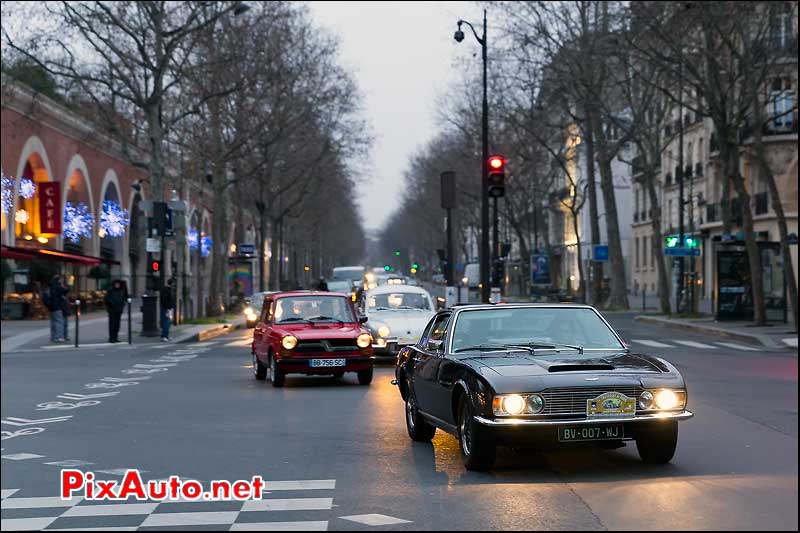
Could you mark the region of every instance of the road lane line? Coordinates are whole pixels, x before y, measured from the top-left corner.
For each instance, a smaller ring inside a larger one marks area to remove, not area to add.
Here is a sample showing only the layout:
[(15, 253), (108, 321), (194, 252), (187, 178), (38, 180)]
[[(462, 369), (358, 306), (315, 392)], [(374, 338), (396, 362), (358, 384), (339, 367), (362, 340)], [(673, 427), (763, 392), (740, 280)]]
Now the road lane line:
[(301, 480), (299, 481), (267, 481), (266, 484), (265, 490), (272, 491), (305, 490), (331, 490), (335, 489), (336, 480)]
[(761, 348), (747, 346), (734, 343), (722, 342), (715, 342), (715, 344), (734, 349), (738, 350), (749, 351), (763, 351), (763, 349)]
[(632, 339), (632, 342), (652, 347), (661, 348), (676, 348), (674, 346), (656, 341), (639, 339)]
[(328, 531), (328, 521), (297, 521), (295, 522), (253, 522), (255, 523), (240, 522), (232, 525), (229, 531)]
[(230, 512), (199, 512), (177, 513), (166, 513), (152, 514), (138, 527), (159, 527), (182, 526), (221, 525), (229, 525), (234, 523), (239, 514), (238, 510)]
[(81, 505), (72, 507), (66, 512), (61, 515), (61, 517), (87, 517), (110, 516), (139, 515), (150, 515), (160, 503), (156, 503), (141, 503), (119, 504), (97, 505)]
[(9, 497), (15, 493), (19, 491), (19, 489), (3, 489), (0, 493), (0, 500), (4, 500)]
[(695, 348), (706, 349), (718, 349), (718, 347), (711, 345), (693, 341), (674, 340), (673, 342)]
[(333, 498), (296, 498), (294, 499), (273, 499), (251, 500), (246, 501), (242, 507), (241, 512), (274, 511), (324, 510), (331, 510)]
[(41, 455), (36, 454), (24, 453), (16, 453), (18, 454), (2, 455), (2, 459), (12, 460), (17, 461), (22, 460), (26, 460), (46, 457)]

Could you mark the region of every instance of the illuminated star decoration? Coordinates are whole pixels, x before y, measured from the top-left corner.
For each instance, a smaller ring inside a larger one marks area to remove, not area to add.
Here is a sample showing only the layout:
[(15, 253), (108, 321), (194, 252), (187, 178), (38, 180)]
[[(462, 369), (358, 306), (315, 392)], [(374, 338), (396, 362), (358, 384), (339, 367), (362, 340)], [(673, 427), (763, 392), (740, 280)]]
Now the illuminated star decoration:
[(19, 195), (26, 199), (30, 199), (35, 195), (36, 189), (35, 183), (31, 179), (23, 177), (20, 181), (19, 190)]
[(2, 174), (2, 213), (10, 213), (13, 207), (13, 180)]
[(212, 246), (212, 238), (203, 234), (200, 246), (200, 255), (204, 258), (209, 256), (211, 252)]
[(191, 227), (188, 232), (187, 239), (190, 250), (193, 252), (197, 250), (199, 245), (199, 236), (197, 230)]
[(73, 243), (79, 243), (82, 237), (90, 237), (94, 221), (94, 217), (89, 211), (85, 204), (81, 202), (74, 206), (71, 202), (67, 202), (65, 206), (63, 236)]
[(130, 221), (127, 210), (123, 209), (118, 203), (110, 200), (104, 200), (100, 220), (100, 226), (107, 236), (112, 237), (119, 237), (123, 236)]

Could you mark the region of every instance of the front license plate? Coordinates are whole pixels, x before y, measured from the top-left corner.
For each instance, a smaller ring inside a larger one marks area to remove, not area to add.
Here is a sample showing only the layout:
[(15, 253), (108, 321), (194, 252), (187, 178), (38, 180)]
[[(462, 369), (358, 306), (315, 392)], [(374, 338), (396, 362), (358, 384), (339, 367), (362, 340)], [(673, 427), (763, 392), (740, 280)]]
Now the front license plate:
[(580, 441), (611, 440), (622, 439), (624, 436), (624, 429), (620, 423), (615, 425), (593, 426), (592, 425), (578, 426), (571, 427), (567, 426), (558, 428), (558, 440), (561, 442)]
[(346, 359), (311, 359), (310, 362), (310, 366), (314, 368), (339, 367), (346, 366)]

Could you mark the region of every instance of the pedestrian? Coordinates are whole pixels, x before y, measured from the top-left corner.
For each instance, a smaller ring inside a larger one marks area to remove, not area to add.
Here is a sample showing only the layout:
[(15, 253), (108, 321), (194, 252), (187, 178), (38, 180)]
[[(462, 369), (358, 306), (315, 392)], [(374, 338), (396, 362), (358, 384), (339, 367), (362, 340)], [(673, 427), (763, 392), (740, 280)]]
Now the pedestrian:
[(64, 342), (63, 334), (64, 330), (63, 300), (65, 294), (60, 274), (57, 274), (52, 277), (46, 299), (45, 304), (50, 312), (50, 320), (51, 342)]
[(62, 300), (63, 326), (63, 336), (64, 342), (71, 342), (68, 334), (69, 322), (69, 317), (71, 308), (70, 303), (69, 292), (71, 291), (71, 287), (66, 283), (66, 279), (62, 277), (62, 286), (64, 293)]
[(322, 275), (317, 283), (316, 290), (319, 291), (329, 291), (329, 289), (325, 279)]
[(173, 308), (173, 295), (172, 291), (173, 279), (170, 277), (160, 291), (161, 319), (162, 333), (161, 337), (164, 342), (171, 340), (169, 337), (170, 321), (170, 312)]
[(124, 287), (122, 281), (117, 279), (113, 283), (107, 292), (105, 298), (107, 310), (109, 317), (109, 342), (114, 343), (119, 342), (118, 337), (121, 322), (121, 318), (127, 299), (127, 295)]

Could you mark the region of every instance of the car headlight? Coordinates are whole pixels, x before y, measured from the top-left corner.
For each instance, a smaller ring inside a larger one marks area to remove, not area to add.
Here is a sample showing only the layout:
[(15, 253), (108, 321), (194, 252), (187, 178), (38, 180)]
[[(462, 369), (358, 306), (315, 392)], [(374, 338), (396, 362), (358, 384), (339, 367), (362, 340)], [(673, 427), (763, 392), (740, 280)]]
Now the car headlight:
[(385, 326), (380, 326), (377, 331), (378, 335), (381, 337), (387, 337), (389, 336), (391, 332), (390, 328), (384, 325)]
[(639, 398), (639, 407), (644, 410), (651, 409), (653, 405), (654, 399), (654, 395), (649, 391), (644, 391)]
[(652, 411), (659, 410), (673, 410), (685, 408), (686, 402), (686, 391), (677, 389), (662, 389), (658, 390), (646, 390), (639, 395), (638, 402), (638, 408), (642, 410), (648, 410)]
[(673, 409), (679, 406), (679, 400), (677, 395), (673, 391), (668, 389), (665, 389), (658, 392), (655, 397), (656, 403), (659, 409)]
[(244, 314), (246, 315), (250, 315), (254, 314), (252, 307), (247, 306), (244, 310)]
[(287, 350), (291, 350), (295, 348), (298, 342), (297, 338), (292, 335), (287, 335), (282, 338), (281, 345)]
[(249, 322), (253, 322), (256, 321), (257, 317), (258, 316), (254, 313), (248, 313), (250, 314), (246, 314), (246, 318)]
[(493, 402), (493, 412), (495, 416), (514, 416), (526, 414), (538, 414), (542, 412), (544, 408), (544, 399), (538, 394), (528, 394), (524, 395), (514, 394), (509, 395), (499, 395), (494, 397)]
[(366, 348), (372, 345), (372, 336), (368, 333), (361, 333), (357, 338), (356, 342), (359, 348)]

